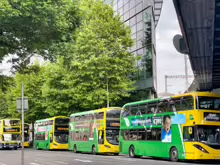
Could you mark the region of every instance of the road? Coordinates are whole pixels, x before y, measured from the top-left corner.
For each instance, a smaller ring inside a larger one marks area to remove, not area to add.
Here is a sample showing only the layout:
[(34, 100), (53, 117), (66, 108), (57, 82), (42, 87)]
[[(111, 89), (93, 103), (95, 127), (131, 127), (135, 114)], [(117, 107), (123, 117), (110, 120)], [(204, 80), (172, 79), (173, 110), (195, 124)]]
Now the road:
[[(201, 163), (194, 163), (186, 162), (188, 163), (182, 162), (175, 163), (165, 160), (158, 160), (147, 158), (134, 159), (130, 158), (127, 156), (109, 156), (101, 155), (79, 154), (75, 154), (71, 152), (67, 151), (43, 151), (39, 150), (25, 149), (24, 154), (25, 152), (25, 165), (135, 165), (145, 165), (143, 164), (150, 165), (195, 165), (199, 164), (201, 165)], [(21, 151), (19, 150), (0, 150), (0, 165), (21, 165), (21, 160), (20, 162), (21, 155)], [(220, 164), (219, 161), (218, 163), (214, 163), (216, 164)]]

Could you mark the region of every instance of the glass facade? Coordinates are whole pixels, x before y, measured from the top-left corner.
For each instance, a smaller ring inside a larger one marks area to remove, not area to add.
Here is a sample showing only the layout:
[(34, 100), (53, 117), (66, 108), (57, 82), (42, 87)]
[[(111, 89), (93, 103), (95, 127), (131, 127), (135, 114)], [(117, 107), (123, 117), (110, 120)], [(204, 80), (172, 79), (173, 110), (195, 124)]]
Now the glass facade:
[(139, 95), (138, 100), (142, 99), (153, 98), (156, 93), (156, 83), (157, 85), (156, 76), (156, 63), (155, 40), (155, 26), (154, 19), (155, 21), (154, 14), (154, 0), (106, 0), (105, 3), (113, 5), (114, 10), (121, 16), (122, 21), (126, 24), (131, 27), (132, 34), (131, 38), (135, 40), (135, 45), (129, 50), (136, 56), (140, 56), (143, 58), (139, 61), (137, 61), (137, 66), (139, 69), (137, 76), (137, 85), (138, 87), (135, 93)]

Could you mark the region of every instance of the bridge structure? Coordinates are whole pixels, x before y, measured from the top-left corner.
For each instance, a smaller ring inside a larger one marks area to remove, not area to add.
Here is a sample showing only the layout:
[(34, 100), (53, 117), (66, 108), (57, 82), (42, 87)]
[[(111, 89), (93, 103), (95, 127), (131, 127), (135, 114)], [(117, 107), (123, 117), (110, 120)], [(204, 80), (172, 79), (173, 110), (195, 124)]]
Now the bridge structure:
[(176, 37), (176, 41), (178, 40), (180, 42), (174, 44), (175, 47), (178, 47), (178, 51), (184, 54), (188, 54), (192, 68), (195, 78), (193, 82), (190, 87), (190, 90), (205, 91), (211, 91), (220, 88), (220, 0), (173, 0), (174, 5), (179, 23), (182, 34), (181, 38), (180, 36)]

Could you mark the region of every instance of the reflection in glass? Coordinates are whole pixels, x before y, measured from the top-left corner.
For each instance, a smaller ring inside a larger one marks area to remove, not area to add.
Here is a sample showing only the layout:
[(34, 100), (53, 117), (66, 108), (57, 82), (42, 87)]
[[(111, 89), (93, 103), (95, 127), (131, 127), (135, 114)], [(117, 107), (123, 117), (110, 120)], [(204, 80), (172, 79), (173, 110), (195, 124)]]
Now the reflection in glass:
[(68, 132), (55, 132), (54, 137), (55, 141), (58, 143), (64, 144), (68, 143)]
[(3, 134), (3, 139), (2, 140), (7, 142), (8, 141), (20, 141), (20, 134)]
[(106, 139), (110, 144), (115, 145), (119, 145), (119, 129), (108, 129), (110, 130), (106, 130)]
[(201, 142), (213, 145), (220, 145), (220, 127), (218, 126), (198, 126), (198, 133), (197, 131), (198, 136), (198, 140)]
[(12, 120), (8, 119), (7, 121), (7, 119), (5, 120), (4, 121), (5, 126), (20, 126), (20, 120)]

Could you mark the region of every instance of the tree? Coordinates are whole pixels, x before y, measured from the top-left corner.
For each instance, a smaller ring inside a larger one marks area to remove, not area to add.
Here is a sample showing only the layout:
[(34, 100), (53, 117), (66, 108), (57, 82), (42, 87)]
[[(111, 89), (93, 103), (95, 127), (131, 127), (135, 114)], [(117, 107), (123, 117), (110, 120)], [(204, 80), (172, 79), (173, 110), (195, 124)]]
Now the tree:
[(74, 87), (70, 87), (67, 81), (68, 81), (70, 75), (75, 73), (74, 72), (70, 72), (68, 68), (65, 64), (65, 62), (64, 57), (59, 57), (57, 62), (55, 63), (51, 63), (47, 64), (46, 69), (44, 74), (45, 80), (46, 80), (44, 85), (42, 86), (43, 96), (45, 99), (44, 107), (46, 107), (46, 112), (52, 116), (61, 115), (65, 115), (69, 116), (73, 111), (74, 113), (74, 109), (77, 110), (77, 104), (74, 93)]
[(44, 67), (40, 67), (40, 65), (39, 64), (35, 64), (25, 69), (24, 73), (22, 74), (17, 73), (15, 77), (15, 81), (13, 85), (11, 86), (10, 87), (7, 93), (7, 97), (8, 113), (12, 117), (20, 117), (20, 113), (17, 112), (16, 107), (16, 99), (21, 97), (21, 90), (22, 82), (24, 85), (24, 96), (28, 98), (29, 106), (29, 111), (25, 113), (25, 118), (26, 122), (33, 122), (38, 119), (44, 118), (49, 116), (45, 111), (45, 107), (43, 107), (44, 101), (45, 101), (43, 97), (42, 98), (42, 93), (41, 88), (45, 81), (43, 74), (46, 68)]
[[(82, 5), (86, 15), (82, 21), (81, 27), (78, 29), (77, 34), (76, 42), (73, 47), (74, 51), (71, 70), (72, 73), (69, 79), (70, 85), (74, 88), (74, 92), (78, 95), (80, 106), (88, 109), (106, 106), (107, 94), (108, 94), (111, 105), (112, 105), (122, 97), (129, 97), (129, 92), (135, 89), (134, 82), (129, 77), (129, 75), (136, 71), (135, 58), (133, 54), (129, 52), (129, 48), (133, 45), (133, 41), (131, 38), (131, 29), (123, 23), (118, 15), (116, 15), (112, 7), (103, 3), (101, 0), (89, 0), (87, 3)], [(109, 92), (107, 93), (107, 86)]]
[(67, 42), (74, 42), (74, 34), (76, 27), (78, 27), (80, 18), (78, 10), (78, 2), (70, 0), (15, 0), (1, 0), (0, 5), (0, 61), (6, 56), (10, 54), (16, 54), (21, 63), (24, 63), (26, 59), (32, 56), (36, 53), (42, 56), (47, 59), (52, 60), (56, 59), (54, 51), (56, 47), (60, 47)]

